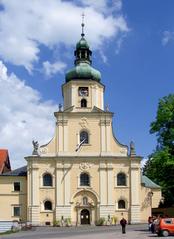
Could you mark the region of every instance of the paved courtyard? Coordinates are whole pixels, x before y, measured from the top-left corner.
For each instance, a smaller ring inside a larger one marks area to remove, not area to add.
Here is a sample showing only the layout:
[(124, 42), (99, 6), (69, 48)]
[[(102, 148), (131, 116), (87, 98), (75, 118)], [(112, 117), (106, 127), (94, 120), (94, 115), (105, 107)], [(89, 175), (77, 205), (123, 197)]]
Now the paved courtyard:
[[(68, 239), (66, 238), (73, 239), (105, 239), (128, 238), (133, 239), (158, 238), (156, 234), (151, 234), (147, 229), (147, 225), (128, 225), (127, 227), (126, 234), (122, 234), (121, 232), (121, 228), (118, 224), (117, 226), (108, 226), (96, 227), (92, 226), (80, 227), (60, 228), (46, 227), (41, 227), (28, 231), (22, 231), (20, 232), (7, 235), (1, 235), (0, 238), (5, 239), (11, 238), (16, 239)], [(174, 238), (174, 237), (164, 237), (167, 238)]]

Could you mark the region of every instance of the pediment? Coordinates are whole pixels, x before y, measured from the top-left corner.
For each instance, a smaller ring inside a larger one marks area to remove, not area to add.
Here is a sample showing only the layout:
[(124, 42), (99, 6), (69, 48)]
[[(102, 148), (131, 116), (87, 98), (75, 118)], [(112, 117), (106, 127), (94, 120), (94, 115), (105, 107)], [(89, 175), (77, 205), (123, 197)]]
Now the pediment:
[(101, 109), (95, 106), (94, 106), (92, 110), (92, 112), (96, 112), (96, 113), (100, 112), (104, 113), (106, 112)]
[(68, 108), (63, 111), (64, 112), (72, 112), (74, 108), (74, 106), (72, 106)]

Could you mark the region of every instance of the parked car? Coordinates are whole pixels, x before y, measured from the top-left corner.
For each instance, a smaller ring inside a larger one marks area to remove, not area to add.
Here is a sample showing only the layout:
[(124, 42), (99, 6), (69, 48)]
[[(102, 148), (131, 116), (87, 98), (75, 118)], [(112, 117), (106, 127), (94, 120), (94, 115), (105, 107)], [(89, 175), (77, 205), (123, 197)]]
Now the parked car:
[(174, 218), (162, 218), (156, 223), (155, 224), (155, 231), (158, 235), (159, 236), (165, 236), (174, 235)]

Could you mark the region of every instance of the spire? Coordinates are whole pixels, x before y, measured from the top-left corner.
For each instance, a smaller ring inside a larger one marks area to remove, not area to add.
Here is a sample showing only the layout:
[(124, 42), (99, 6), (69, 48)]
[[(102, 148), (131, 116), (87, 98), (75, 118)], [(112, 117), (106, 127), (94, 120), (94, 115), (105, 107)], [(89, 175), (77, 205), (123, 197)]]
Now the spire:
[(86, 62), (87, 64), (91, 64), (91, 58), (90, 60), (92, 53), (92, 51), (91, 51), (89, 46), (85, 38), (83, 37), (85, 36), (84, 29), (85, 24), (84, 23), (84, 16), (85, 16), (83, 12), (82, 16), (82, 20), (81, 27), (82, 27), (81, 38), (77, 43), (76, 45), (76, 49), (74, 55), (75, 53), (75, 65), (76, 65), (82, 62)]
[(85, 15), (86, 14), (82, 13), (82, 21), (81, 25), (82, 29), (82, 32), (81, 35), (83, 39), (85, 35), (84, 32), (84, 25), (85, 27), (84, 20)]
[(81, 28), (82, 30), (81, 35), (81, 39), (77, 42), (75, 51), (74, 52), (75, 59), (74, 62), (75, 67), (67, 72), (66, 75), (66, 82), (73, 80), (83, 79), (84, 80), (94, 80), (100, 82), (101, 78), (101, 76), (100, 72), (95, 69), (91, 66), (92, 62), (91, 58), (92, 54), (92, 52), (88, 43), (85, 38), (84, 29), (85, 24), (84, 23), (84, 12), (82, 15), (82, 19)]

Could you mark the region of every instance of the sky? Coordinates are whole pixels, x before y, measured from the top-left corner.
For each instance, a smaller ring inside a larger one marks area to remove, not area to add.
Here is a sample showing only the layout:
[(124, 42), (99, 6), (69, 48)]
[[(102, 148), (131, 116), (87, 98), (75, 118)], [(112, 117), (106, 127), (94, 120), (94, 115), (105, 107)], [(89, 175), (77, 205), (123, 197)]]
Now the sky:
[(113, 123), (114, 133), (119, 142), (128, 145), (133, 139), (136, 149), (136, 153), (146, 159), (156, 148), (156, 136), (149, 133), (151, 122), (155, 120), (158, 103), (159, 99), (174, 92), (174, 69), (173, 65), (174, 59), (174, 0), (168, 0), (79, 0), (32, 0), (28, 1), (18, 0), (0, 0), (0, 133), (0, 148), (8, 148), (12, 167), (16, 168), (26, 164), (24, 157), (32, 154), (32, 140), (37, 140), (40, 145), (47, 143), (54, 136), (55, 122), (53, 112), (57, 111), (59, 103), (63, 103), (61, 86), (65, 81), (65, 73), (73, 66), (75, 45), (80, 38), (82, 13), (85, 13), (85, 37), (93, 52), (93, 66), (102, 73), (102, 82), (105, 86), (105, 105), (109, 105), (109, 110), (114, 113)]

